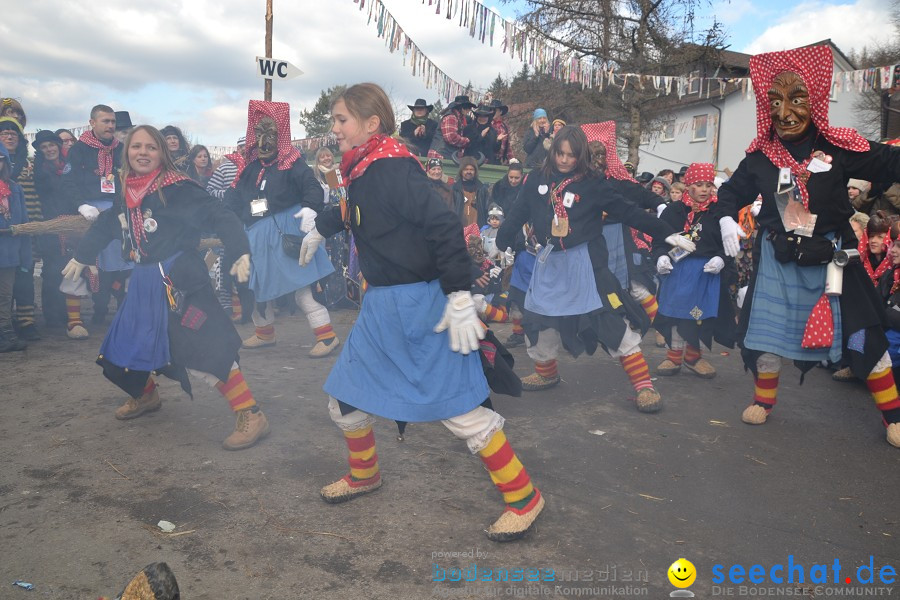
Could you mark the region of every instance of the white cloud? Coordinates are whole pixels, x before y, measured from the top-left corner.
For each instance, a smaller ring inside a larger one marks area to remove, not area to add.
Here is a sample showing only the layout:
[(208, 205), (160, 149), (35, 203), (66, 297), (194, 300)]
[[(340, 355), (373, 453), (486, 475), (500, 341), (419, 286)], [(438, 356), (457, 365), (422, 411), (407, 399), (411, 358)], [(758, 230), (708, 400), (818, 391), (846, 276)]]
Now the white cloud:
[(864, 46), (891, 41), (897, 33), (891, 21), (891, 0), (858, 0), (851, 4), (824, 4), (820, 2), (803, 2), (798, 4), (747, 45), (742, 51), (751, 54), (780, 50), (806, 45), (829, 38), (846, 54), (852, 49), (860, 49)]
[[(22, 99), (29, 117), (29, 129), (85, 125), (90, 107), (100, 102), (131, 113), (134, 123), (177, 124), (191, 132), (195, 140), (210, 144), (231, 144), (245, 129), (247, 99), (262, 97), (263, 80), (255, 75), (254, 57), (264, 53), (264, 3), (241, 0), (160, 0), (147, 4), (108, 3), (101, 5), (63, 0), (36, 0), (15, 11), (6, 11), (0, 29), (0, 93)], [(389, 54), (383, 39), (377, 39), (374, 24), (366, 26), (369, 2), (362, 12), (352, 0), (333, 0), (325, 2), (275, 2), (273, 55), (297, 65), (306, 74), (291, 81), (274, 83), (274, 99), (291, 102), (294, 136), (301, 132), (296, 120), (301, 109), (311, 107), (321, 90), (339, 84), (374, 80), (391, 93), (396, 104), (402, 106), (419, 97), (435, 100), (439, 91), (426, 89), (421, 77), (412, 78), (410, 65), (403, 66), (402, 51)], [(521, 67), (496, 48), (502, 40), (502, 30), (495, 31), (495, 48), (473, 40), (454, 22), (441, 18), (419, 0), (384, 0), (404, 29), (439, 66), (463, 84), (471, 80), (476, 87), (486, 88), (498, 73), (509, 76)]]

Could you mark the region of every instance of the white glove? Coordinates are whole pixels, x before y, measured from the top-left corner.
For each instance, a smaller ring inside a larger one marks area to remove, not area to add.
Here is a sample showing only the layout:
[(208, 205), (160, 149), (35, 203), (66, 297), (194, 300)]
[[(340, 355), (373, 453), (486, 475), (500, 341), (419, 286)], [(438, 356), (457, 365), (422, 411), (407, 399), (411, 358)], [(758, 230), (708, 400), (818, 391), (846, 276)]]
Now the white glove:
[(511, 247), (507, 247), (506, 251), (503, 254), (501, 258), (501, 265), (504, 267), (508, 267), (514, 265), (515, 254), (512, 250)]
[(669, 204), (663, 203), (657, 206), (657, 217), (659, 218), (665, 210)]
[(301, 244), (299, 259), (299, 266), (304, 267), (311, 262), (320, 244), (325, 238), (313, 227), (304, 237)]
[(301, 219), (300, 228), (300, 232), (309, 233), (315, 226), (315, 221), (317, 214), (317, 212), (307, 207), (303, 207), (295, 214), (293, 216)]
[(656, 267), (658, 274), (662, 275), (666, 275), (672, 272), (673, 268), (674, 268), (670, 258), (667, 254), (662, 254), (658, 259)]
[(451, 350), (466, 355), (479, 349), (479, 341), (485, 337), (485, 330), (478, 316), (473, 298), (469, 291), (457, 291), (448, 295), (448, 301), (441, 320), (434, 328), (435, 333), (440, 333), (448, 329), (449, 342)]
[(76, 281), (80, 278), (85, 267), (87, 267), (95, 276), (98, 272), (96, 267), (92, 265), (90, 266), (80, 263), (74, 259), (71, 259), (66, 265), (61, 272), (64, 278), (67, 278), (73, 281)]
[(484, 295), (480, 294), (473, 294), (472, 297), (475, 307), (476, 311), (480, 314), (484, 313), (487, 307), (487, 303)]
[(78, 207), (78, 211), (83, 217), (89, 221), (93, 222), (99, 217), (100, 211), (95, 207), (91, 205), (87, 204), (83, 204)]
[(233, 264), (230, 270), (230, 274), (236, 278), (239, 283), (245, 283), (249, 280), (250, 274), (250, 254), (244, 254), (237, 259)]
[(719, 221), (723, 245), (726, 256), (733, 257), (737, 256), (740, 249), (739, 238), (744, 238), (746, 235), (743, 230), (735, 221), (731, 216), (721, 217)]
[(502, 272), (502, 268), (498, 266), (494, 266), (496, 267), (491, 268), (489, 272), (490, 277), (494, 278), (499, 276)]
[(689, 253), (693, 252), (696, 248), (696, 245), (691, 241), (679, 234), (673, 234), (667, 237), (666, 237), (664, 241), (673, 247), (681, 249)]
[(718, 274), (724, 267), (724, 262), (722, 258), (715, 256), (705, 263), (703, 270), (704, 273), (714, 274)]
[(762, 198), (758, 198), (752, 203), (750, 212), (752, 216), (756, 217), (759, 213), (762, 205)]

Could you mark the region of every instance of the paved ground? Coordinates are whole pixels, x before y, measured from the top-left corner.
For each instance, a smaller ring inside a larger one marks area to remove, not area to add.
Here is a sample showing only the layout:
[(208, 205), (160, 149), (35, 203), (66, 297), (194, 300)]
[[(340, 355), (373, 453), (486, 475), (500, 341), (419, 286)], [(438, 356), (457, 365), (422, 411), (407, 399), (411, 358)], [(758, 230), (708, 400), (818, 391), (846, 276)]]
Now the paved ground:
[[(334, 359), (306, 359), (312, 338), (303, 317), (280, 319), (278, 347), (243, 354), (245, 376), (272, 423), (273, 435), (253, 449), (229, 454), (219, 446), (234, 424), (223, 398), (199, 381), (192, 402), (171, 381), (162, 382), (163, 411), (124, 424), (111, 414), (124, 399), (93, 363), (101, 331), (85, 342), (68, 341), (59, 331), (20, 354), (0, 355), (3, 388), (0, 451), (6, 458), (0, 467), (0, 598), (92, 599), (117, 593), (134, 572), (152, 561), (165, 560), (175, 569), (185, 600), (348, 598), (616, 597), (629, 594), (662, 599), (673, 589), (664, 572), (681, 555), (694, 563), (699, 573), (692, 590), (701, 598), (729, 593), (713, 584), (713, 565), (772, 565), (792, 560), (807, 568), (839, 559), (847, 574), (874, 555), (874, 565), (900, 567), (897, 495), (900, 488), (900, 451), (887, 445), (879, 419), (862, 385), (833, 384), (825, 370), (813, 370), (801, 388), (794, 370), (785, 369), (777, 411), (764, 427), (747, 427), (738, 419), (753, 390), (735, 354), (710, 356), (720, 375), (710, 382), (685, 374), (657, 382), (667, 404), (659, 415), (638, 414), (629, 403), (630, 389), (620, 366), (605, 355), (560, 361), (564, 383), (554, 390), (513, 398), (497, 397), (494, 404), (508, 419), (507, 434), (548, 503), (535, 531), (519, 543), (496, 545), (481, 533), (501, 512), (500, 498), (477, 460), (439, 424), (411, 425), (403, 442), (397, 442), (393, 422), (380, 421), (375, 429), (385, 486), (375, 494), (338, 507), (327, 505), (318, 498), (318, 488), (346, 472), (344, 444), (328, 418), (321, 386)], [(474, 562), (481, 569), (538, 569), (556, 579), (538, 588), (523, 582), (479, 583), (476, 589), (434, 578), (460, 579)], [(339, 336), (345, 337), (356, 313), (341, 310), (334, 315)], [(174, 535), (161, 534), (154, 525), (163, 518), (178, 525)], [(527, 375), (531, 363), (519, 347), (517, 372)], [(29, 594), (9, 585), (17, 578), (36, 584)], [(651, 367), (661, 360), (663, 351), (647, 345)], [(793, 592), (824, 596), (835, 590), (809, 588)], [(509, 327), (498, 326), (502, 340)]]

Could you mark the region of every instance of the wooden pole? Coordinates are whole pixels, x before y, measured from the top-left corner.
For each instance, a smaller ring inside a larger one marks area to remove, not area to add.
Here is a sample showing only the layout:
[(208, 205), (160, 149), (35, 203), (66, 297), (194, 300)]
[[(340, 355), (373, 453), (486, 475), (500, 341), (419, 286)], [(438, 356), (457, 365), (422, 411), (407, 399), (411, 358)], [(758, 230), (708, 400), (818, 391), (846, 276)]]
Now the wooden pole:
[[(265, 56), (272, 59), (272, 46), (273, 24), (273, 0), (266, 0), (265, 31)], [(272, 79), (266, 78), (264, 85), (264, 101), (272, 101)]]

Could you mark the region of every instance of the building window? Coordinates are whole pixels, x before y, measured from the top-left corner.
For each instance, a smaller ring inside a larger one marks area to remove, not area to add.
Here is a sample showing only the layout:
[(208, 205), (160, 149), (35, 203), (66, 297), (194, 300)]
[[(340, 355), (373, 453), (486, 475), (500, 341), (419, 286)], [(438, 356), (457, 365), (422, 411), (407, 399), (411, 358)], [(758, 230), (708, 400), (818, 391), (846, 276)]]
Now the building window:
[(693, 116), (693, 130), (692, 141), (705, 141), (707, 138), (707, 133), (708, 115)]
[(674, 141), (675, 137), (675, 120), (670, 120), (664, 122), (662, 126), (661, 141), (665, 142)]
[(689, 73), (689, 80), (688, 89), (687, 94), (699, 94), (701, 91), (701, 86), (702, 80), (700, 76), (700, 70)]
[(644, 130), (641, 134), (640, 145), (649, 145), (651, 140), (651, 136), (650, 132)]

